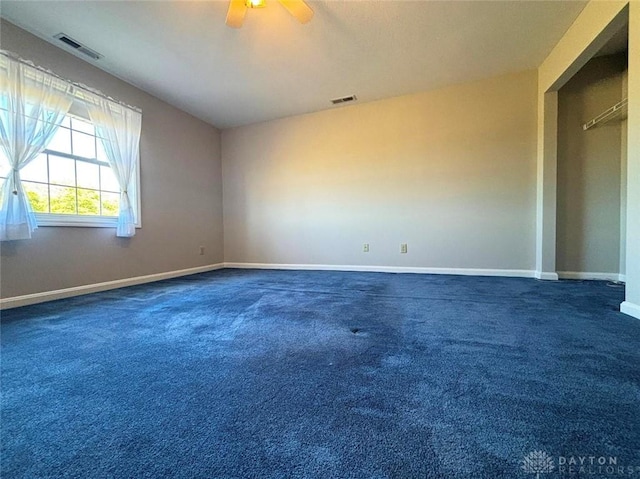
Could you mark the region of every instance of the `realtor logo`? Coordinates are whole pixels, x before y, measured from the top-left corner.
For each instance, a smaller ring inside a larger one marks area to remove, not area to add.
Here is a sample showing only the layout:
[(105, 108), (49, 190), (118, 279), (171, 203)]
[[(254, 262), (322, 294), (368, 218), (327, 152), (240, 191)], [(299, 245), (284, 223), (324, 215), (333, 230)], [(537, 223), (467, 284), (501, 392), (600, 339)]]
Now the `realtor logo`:
[(552, 472), (555, 467), (553, 458), (543, 451), (532, 451), (524, 457), (523, 461), (522, 468), (526, 473), (536, 474), (536, 479), (540, 479), (540, 474), (544, 474)]

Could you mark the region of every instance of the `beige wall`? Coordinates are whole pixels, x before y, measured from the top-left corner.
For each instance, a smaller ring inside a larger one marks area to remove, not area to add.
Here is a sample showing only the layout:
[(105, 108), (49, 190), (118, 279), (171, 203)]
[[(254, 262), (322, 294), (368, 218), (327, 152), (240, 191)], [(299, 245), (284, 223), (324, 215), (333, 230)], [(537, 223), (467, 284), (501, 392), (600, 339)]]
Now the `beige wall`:
[(585, 131), (581, 126), (622, 99), (622, 74), (626, 66), (626, 58), (622, 56), (609, 56), (592, 59), (559, 90), (558, 119), (557, 228), (556, 265), (558, 272), (620, 273), (620, 246), (621, 172), (621, 121), (612, 121)]
[[(142, 229), (131, 239), (116, 238), (114, 228), (40, 227), (31, 240), (0, 243), (0, 294), (3, 298), (119, 279), (177, 270), (217, 263), (223, 260), (221, 165), (220, 154), (220, 134), (215, 128), (185, 113), (2, 20), (0, 35), (1, 46), (53, 71), (66, 78), (92, 86), (115, 98), (142, 108), (143, 116), (140, 151), (141, 157)], [(199, 245), (205, 246), (205, 255), (199, 256)]]
[[(351, 265), (368, 265), (531, 270), (534, 266), (535, 218), (536, 108), (536, 71), (529, 71), (438, 90), (225, 130), (222, 134), (225, 258), (227, 262)], [(409, 254), (399, 254), (399, 244), (408, 243)], [(362, 253), (362, 243), (370, 243), (371, 252)]]
[[(621, 204), (620, 211), (620, 264), (619, 268), (621, 276), (626, 273), (626, 232), (627, 210), (627, 163), (628, 159), (627, 152), (628, 119), (625, 116), (621, 122), (621, 173), (620, 200)], [(628, 70), (626, 67), (622, 75), (622, 98), (628, 98)]]
[(640, 80), (640, 1), (631, 1), (630, 6), (629, 20), (628, 87), (628, 130), (629, 134), (627, 140), (628, 149), (627, 166), (627, 207), (626, 278), (625, 302), (622, 306), (622, 310), (640, 319), (640, 133)]

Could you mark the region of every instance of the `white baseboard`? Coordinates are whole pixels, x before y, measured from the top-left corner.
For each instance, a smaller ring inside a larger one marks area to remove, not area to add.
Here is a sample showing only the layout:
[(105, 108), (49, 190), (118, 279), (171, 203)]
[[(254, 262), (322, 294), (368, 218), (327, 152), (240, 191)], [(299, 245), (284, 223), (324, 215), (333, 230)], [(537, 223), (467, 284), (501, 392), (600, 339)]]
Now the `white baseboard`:
[(569, 272), (563, 271), (557, 273), (560, 279), (592, 280), (597, 280), (614, 281), (625, 282), (626, 276), (621, 274), (613, 273), (584, 272)]
[[(130, 278), (25, 295), (8, 298), (0, 299), (0, 310), (12, 308), (124, 287), (226, 268), (243, 269), (305, 270), (368, 272), (402, 273), (509, 277), (535, 278), (544, 280), (571, 279), (589, 279), (619, 281), (624, 281), (625, 276), (612, 273), (590, 273), (568, 272), (550, 273), (528, 270), (460, 268), (443, 268), (387, 266), (349, 265), (251, 263), (226, 262), (209, 265)], [(637, 305), (625, 302), (629, 311), (637, 311), (633, 308), (640, 309)], [(633, 316), (638, 313), (627, 312)]]
[(223, 263), (209, 265), (203, 266), (148, 275), (105, 282), (74, 287), (57, 290), (0, 299), (0, 310), (8, 309), (23, 306), (92, 293), (157, 281), (220, 269), (224, 267)]
[(626, 301), (624, 301), (620, 306), (620, 311), (625, 314), (629, 315), (637, 319), (640, 319), (640, 305)]
[(316, 270), (339, 271), (364, 272), (407, 273), (482, 276), (520, 277), (529, 278), (533, 278), (535, 273), (531, 270), (489, 269), (455, 268), (404, 267), (398, 266), (376, 266), (352, 265), (299, 264), (246, 263), (232, 262), (224, 262), (224, 268), (247, 269), (265, 269), (288, 270)]
[(543, 280), (557, 281), (559, 278), (557, 273), (534, 271), (534, 276), (536, 279)]

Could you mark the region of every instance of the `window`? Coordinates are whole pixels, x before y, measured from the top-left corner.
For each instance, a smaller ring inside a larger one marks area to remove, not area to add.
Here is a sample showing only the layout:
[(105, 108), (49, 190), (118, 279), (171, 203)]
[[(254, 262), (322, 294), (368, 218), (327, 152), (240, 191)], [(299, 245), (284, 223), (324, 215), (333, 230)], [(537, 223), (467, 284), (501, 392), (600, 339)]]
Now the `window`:
[[(107, 160), (103, 146), (103, 139), (98, 136), (94, 127), (89, 121), (81, 117), (69, 114), (65, 118), (51, 141), (43, 152), (20, 171), (21, 181), (40, 226), (106, 226), (113, 227), (116, 223), (119, 212), (120, 190), (117, 180)], [(7, 176), (9, 169), (8, 163), (0, 151), (0, 182)]]

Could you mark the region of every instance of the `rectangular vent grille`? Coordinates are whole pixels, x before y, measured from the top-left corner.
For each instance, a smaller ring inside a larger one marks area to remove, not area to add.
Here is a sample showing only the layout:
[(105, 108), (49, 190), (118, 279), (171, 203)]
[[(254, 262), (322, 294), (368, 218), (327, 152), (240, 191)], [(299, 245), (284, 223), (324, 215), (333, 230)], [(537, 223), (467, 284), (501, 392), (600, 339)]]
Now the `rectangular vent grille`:
[(69, 47), (95, 60), (99, 60), (103, 56), (96, 52), (86, 47), (80, 43), (63, 33), (59, 33), (53, 37), (65, 44)]
[(348, 96), (331, 100), (331, 103), (335, 105), (340, 104), (347, 102), (351, 102), (357, 100), (357, 99), (356, 95), (351, 95), (349, 96)]

